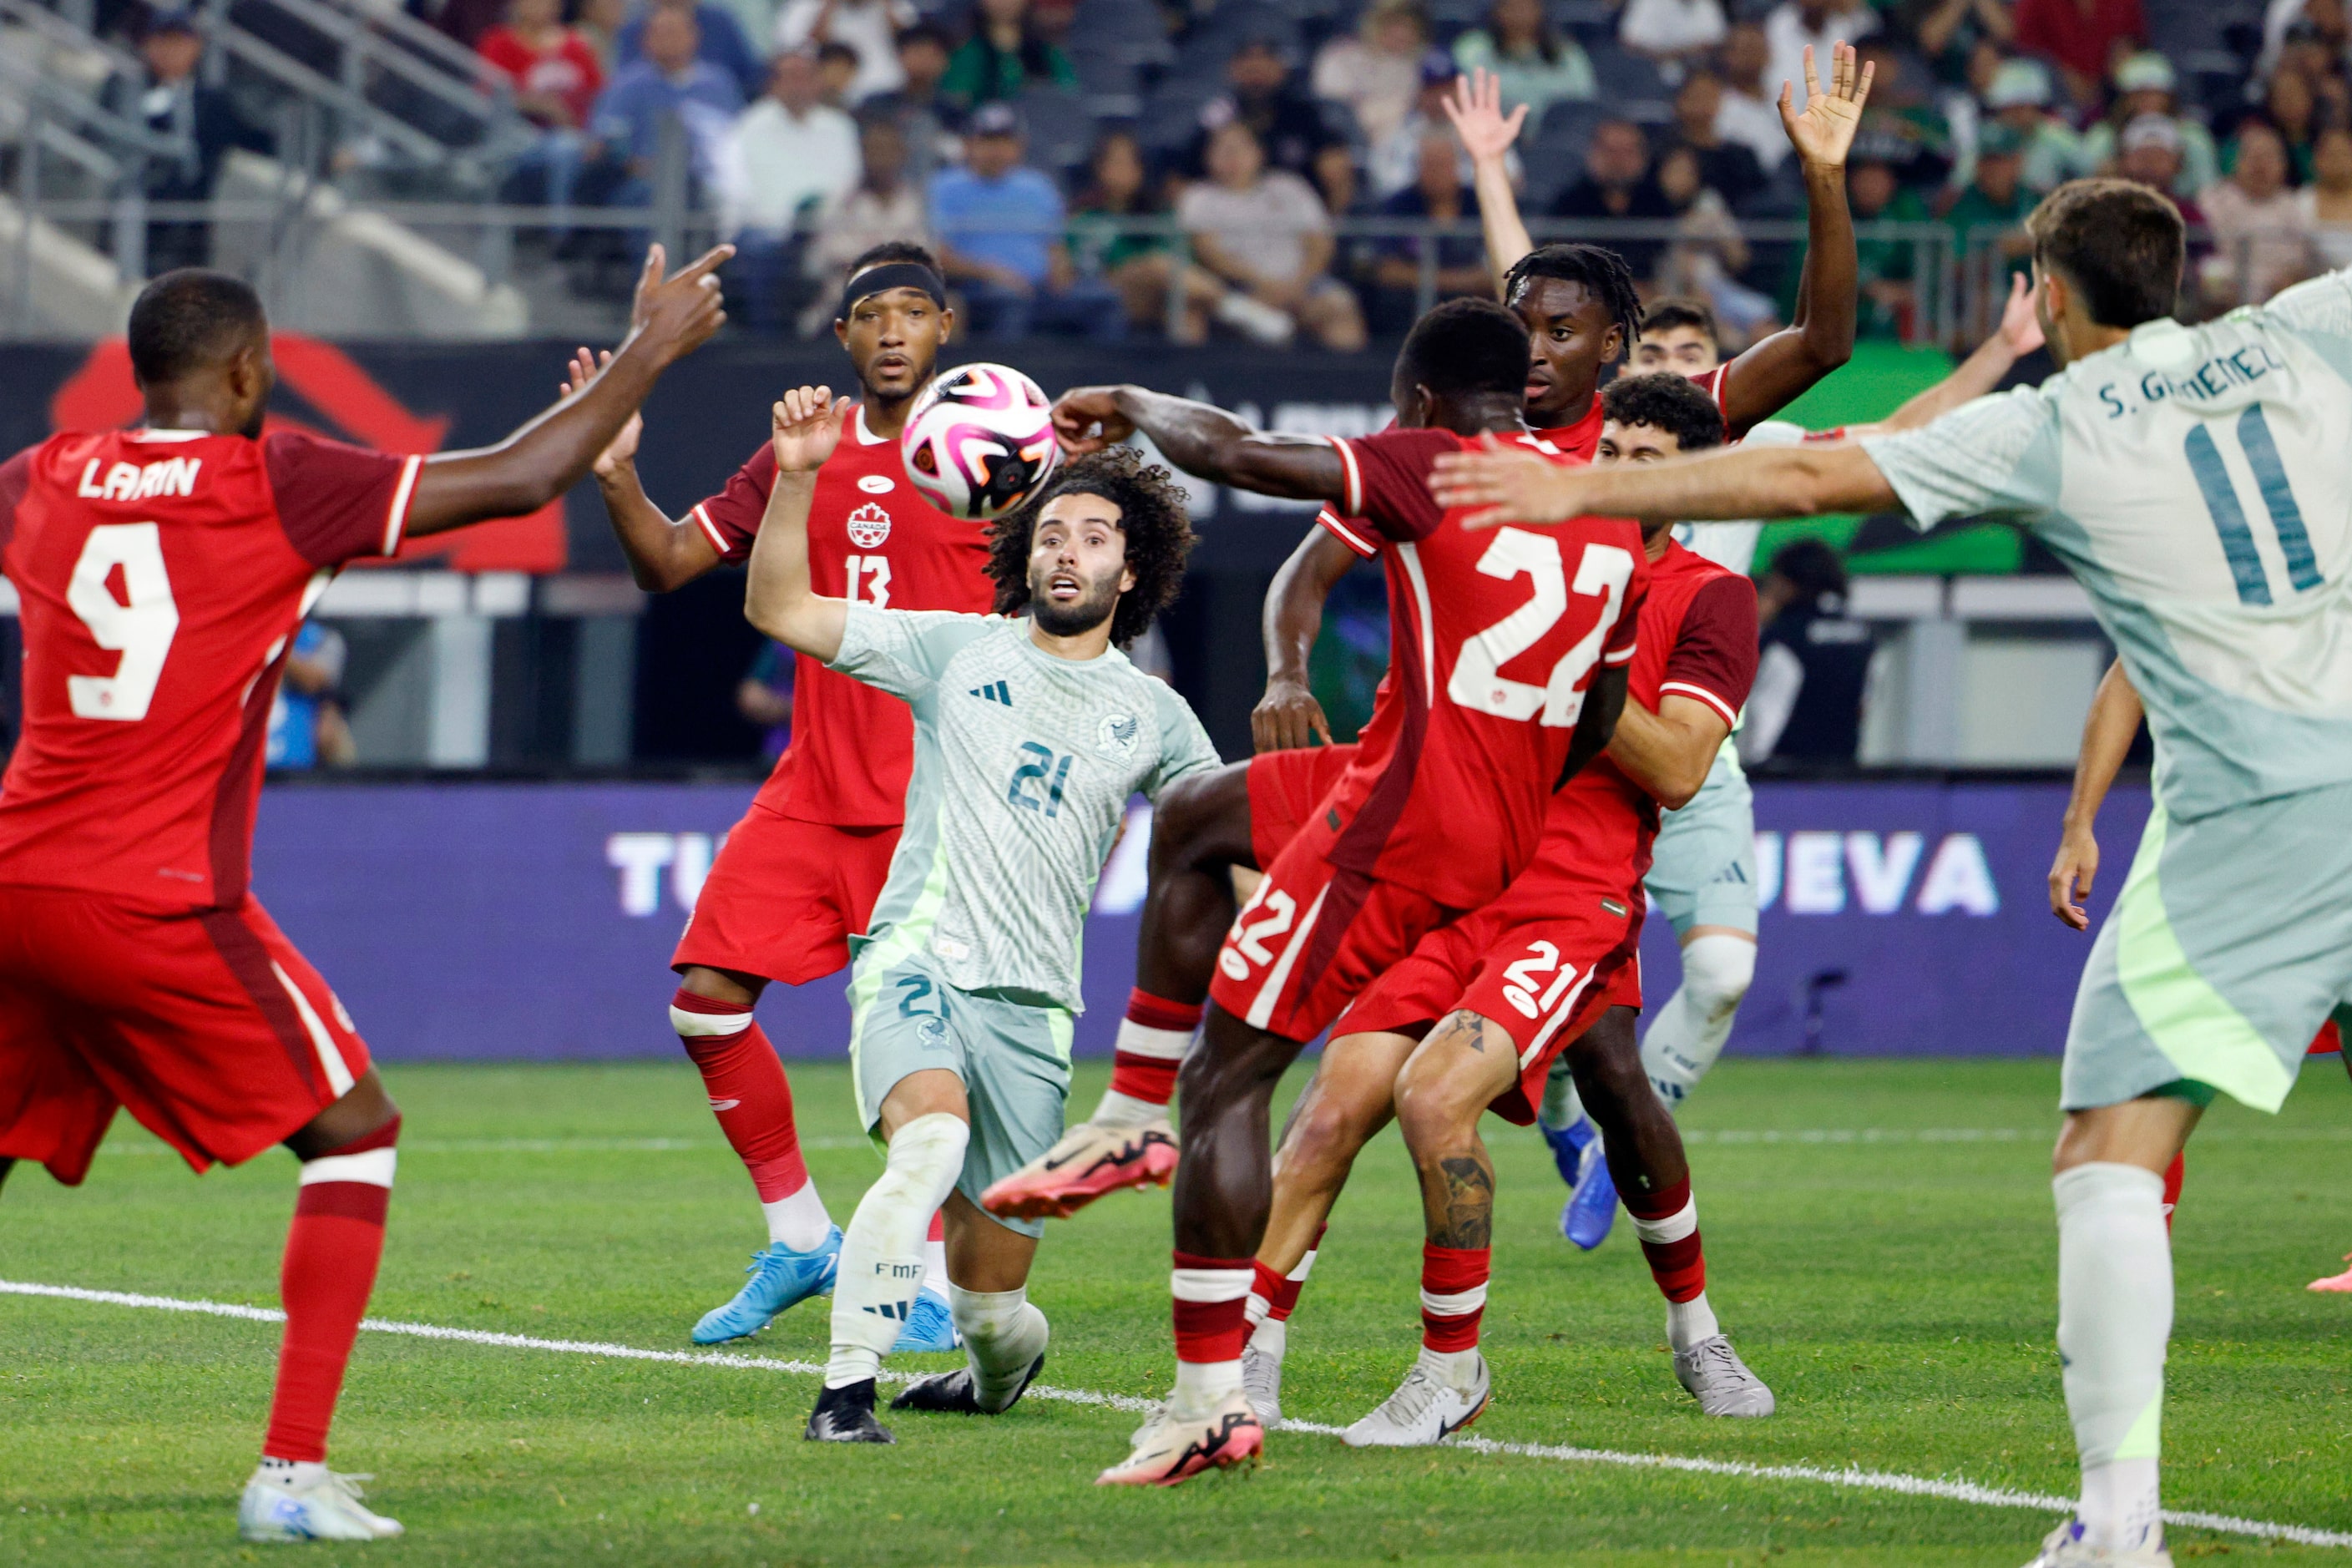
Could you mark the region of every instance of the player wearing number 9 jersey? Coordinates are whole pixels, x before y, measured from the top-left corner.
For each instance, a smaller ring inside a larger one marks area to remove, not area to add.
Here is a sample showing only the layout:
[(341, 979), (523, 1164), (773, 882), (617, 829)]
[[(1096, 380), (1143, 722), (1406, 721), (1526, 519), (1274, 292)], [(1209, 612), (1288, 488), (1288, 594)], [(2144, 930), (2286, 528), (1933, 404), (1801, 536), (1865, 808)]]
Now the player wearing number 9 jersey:
[(266, 319), (252, 289), (225, 274), (170, 272), (143, 289), (129, 320), (129, 355), (147, 408), (142, 429), (60, 435), (0, 466), (0, 567), (19, 594), (25, 646), (23, 734), (0, 788), (0, 1175), (25, 1158), (77, 1184), (120, 1106), (202, 1171), (285, 1142), (304, 1163), (280, 1280), (287, 1323), (264, 1454), (239, 1508), (248, 1540), (368, 1539), (400, 1533), (323, 1464), (332, 1409), (381, 1252), (399, 1119), (345, 1010), (247, 889), (248, 864), (268, 715), (289, 644), (316, 596), (347, 562), (396, 553), (404, 539), (533, 510), (563, 494), (632, 414), (667, 365), (707, 339), (723, 319), (711, 271), (731, 252), (722, 247), (665, 283), (657, 249), (639, 287), (632, 336), (588, 385), (493, 448), (421, 458), (376, 453), (261, 426), (274, 378)]
[(1361, 542), (1389, 559), (1397, 662), (1355, 759), (1270, 868), (1219, 952), (1203, 1042), (1186, 1061), (1172, 1279), (1179, 1368), (1175, 1393), (1104, 1483), (1167, 1484), (1255, 1456), (1264, 1434), (1239, 1385), (1243, 1316), (1269, 1195), (1265, 1121), (1273, 1084), (1290, 1060), (1363, 986), (1431, 930), (1496, 894), (1533, 853), (1550, 792), (1606, 745), (1622, 699), (1635, 614), (1647, 583), (1638, 531), (1628, 523), (1591, 519), (1472, 539), (1428, 498), (1433, 460), (1495, 435), (1552, 461), (1559, 455), (1528, 433), (1521, 413), (1528, 350), (1526, 326), (1498, 304), (1464, 300), (1443, 305), (1417, 323), (1399, 356), (1391, 388), (1399, 428), (1354, 441), (1264, 437), (1222, 411), (1129, 387), (1073, 391), (1055, 408), (1064, 437), (1080, 445), (1140, 429), (1180, 468), (1258, 492), (1318, 500), (1379, 531)]

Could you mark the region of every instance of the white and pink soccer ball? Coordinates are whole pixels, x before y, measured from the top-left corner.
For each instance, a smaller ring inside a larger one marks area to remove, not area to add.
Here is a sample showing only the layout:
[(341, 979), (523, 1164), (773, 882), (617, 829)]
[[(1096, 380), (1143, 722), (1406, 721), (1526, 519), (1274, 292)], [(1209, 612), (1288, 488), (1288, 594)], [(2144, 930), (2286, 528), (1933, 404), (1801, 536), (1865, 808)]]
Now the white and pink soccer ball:
[(941, 373), (919, 397), (901, 437), (902, 458), (912, 486), (934, 506), (951, 516), (979, 521), (993, 521), (1020, 505), (1055, 471), (1061, 453), (1051, 424), (1049, 402), (1038, 385), (1023, 373), (995, 363), (972, 363)]

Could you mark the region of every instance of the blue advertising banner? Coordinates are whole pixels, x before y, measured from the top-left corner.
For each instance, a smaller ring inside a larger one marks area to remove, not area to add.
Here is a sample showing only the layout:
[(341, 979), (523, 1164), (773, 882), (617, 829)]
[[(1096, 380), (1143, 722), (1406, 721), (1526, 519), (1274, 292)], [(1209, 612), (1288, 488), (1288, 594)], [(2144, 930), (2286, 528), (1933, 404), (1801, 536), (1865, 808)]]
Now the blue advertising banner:
[[(752, 793), (745, 784), (275, 784), (263, 795), (255, 886), (284, 928), (325, 973), (383, 1059), (657, 1058), (677, 1049), (667, 1026), (668, 958), (719, 844)], [(2043, 888), (2066, 791), (2056, 784), (1927, 783), (1765, 783), (1756, 790), (1761, 941), (1758, 973), (1730, 1048), (1756, 1054), (2021, 1056), (2057, 1052), (2088, 939), (2049, 915)], [(1076, 1035), (1079, 1053), (1107, 1056), (1130, 981), (1150, 813), (1138, 804), (1098, 895), (1084, 956), (1088, 1010)], [(842, 1050), (848, 1025), (843, 977), (771, 991), (760, 1012), (771, 1037), (786, 1056), (829, 1057)], [(2112, 896), (2147, 809), (2146, 790), (2117, 790), (2102, 825)], [(1644, 976), (1654, 1005), (1672, 992), (1677, 973), (1671, 929), (1654, 918), (1644, 942)]]

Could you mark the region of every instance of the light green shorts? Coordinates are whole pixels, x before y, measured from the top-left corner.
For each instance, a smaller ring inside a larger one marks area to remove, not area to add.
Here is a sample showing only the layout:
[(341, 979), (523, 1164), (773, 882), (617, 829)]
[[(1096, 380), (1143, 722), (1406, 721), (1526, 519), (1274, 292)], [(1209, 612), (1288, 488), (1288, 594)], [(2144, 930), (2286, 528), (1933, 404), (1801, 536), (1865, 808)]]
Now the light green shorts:
[[(870, 1135), (880, 1121), (882, 1104), (898, 1082), (925, 1068), (952, 1071), (963, 1081), (971, 1119), (971, 1136), (958, 1188), (976, 1205), (984, 1188), (1047, 1151), (1061, 1135), (1071, 1072), (1072, 1016), (1069, 1012), (957, 989), (943, 980), (922, 958), (886, 942), (866, 946), (853, 964), (849, 996), (852, 1011), (850, 1058), (859, 1110)], [(1042, 1221), (998, 1220), (1033, 1237), (1044, 1234)]]
[(2220, 811), (2189, 823), (2170, 820), (2159, 803), (2154, 809), (2116, 908), (2100, 931), (2081, 980), (2065, 1048), (2061, 1105), (2077, 1110), (2120, 1103), (2184, 1079), (2212, 1087), (2253, 1108), (2276, 1112), (2291, 1089), (2308, 1046), (2331, 1012), (2352, 996), (2352, 785), (2336, 785)]
[(1727, 926), (1753, 934), (1758, 931), (1758, 891), (1752, 792), (1736, 762), (1719, 753), (1697, 795), (1685, 807), (1664, 814), (1644, 882), (1652, 905), (1672, 923), (1678, 936), (1699, 925)]

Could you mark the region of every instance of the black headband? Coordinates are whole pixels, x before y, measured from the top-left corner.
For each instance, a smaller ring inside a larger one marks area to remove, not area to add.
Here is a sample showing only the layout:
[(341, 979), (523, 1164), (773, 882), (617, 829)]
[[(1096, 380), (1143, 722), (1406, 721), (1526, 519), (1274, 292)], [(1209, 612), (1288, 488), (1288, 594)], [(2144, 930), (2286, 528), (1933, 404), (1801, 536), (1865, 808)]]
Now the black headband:
[(940, 274), (929, 267), (917, 262), (898, 261), (880, 264), (859, 272), (844, 285), (837, 319), (846, 320), (858, 300), (895, 289), (910, 288), (922, 291), (944, 310), (946, 303), (946, 287)]

